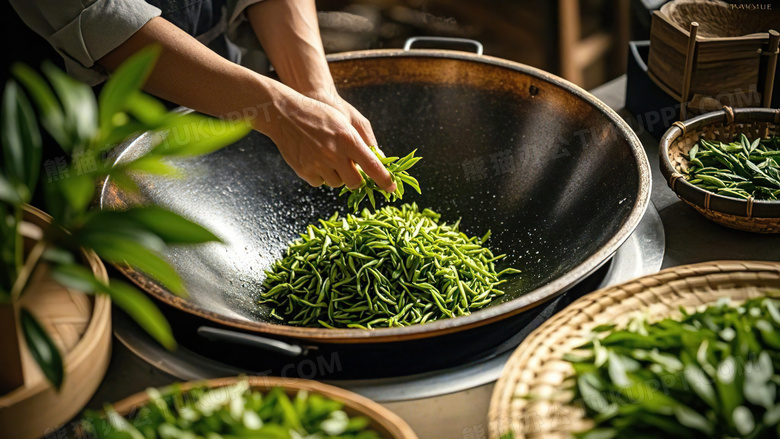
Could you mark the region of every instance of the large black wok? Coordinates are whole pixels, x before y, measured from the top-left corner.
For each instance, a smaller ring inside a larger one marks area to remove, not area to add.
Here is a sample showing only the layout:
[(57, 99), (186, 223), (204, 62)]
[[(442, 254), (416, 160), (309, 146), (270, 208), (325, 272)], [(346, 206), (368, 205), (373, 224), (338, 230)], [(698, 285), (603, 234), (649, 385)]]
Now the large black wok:
[[(138, 201), (166, 206), (210, 228), (226, 243), (176, 248), (167, 255), (185, 281), (190, 298), (175, 297), (143, 274), (126, 268), (125, 273), (153, 296), (205, 324), (319, 345), (393, 342), (434, 337), (497, 322), (535, 306), (566, 290), (604, 263), (635, 229), (649, 201), (650, 167), (639, 140), (617, 114), (582, 89), (543, 71), (500, 59), (454, 51), (412, 50), (350, 52), (328, 58), (340, 93), (371, 120), (380, 145), (388, 155), (405, 154), (416, 147), (424, 158), (413, 170), (423, 189), (423, 194), (408, 193), (403, 200), (439, 211), (447, 222), (459, 219), (465, 233), (482, 235), (489, 228), (493, 233), (488, 245), (496, 252), (509, 254), (504, 263), (524, 272), (504, 286), (507, 294), (503, 301), (469, 316), (410, 327), (372, 330), (301, 328), (275, 323), (267, 317), (268, 309), (255, 303), (266, 270), (305, 226), (338, 210), (346, 212), (345, 199), (336, 198), (337, 191), (326, 187), (314, 189), (295, 176), (268, 138), (256, 132), (213, 155), (177, 162), (186, 171), (186, 179), (139, 178), (142, 195), (131, 197), (107, 182), (101, 199), (103, 208), (119, 208)], [(151, 137), (147, 133), (120, 147), (119, 161), (148, 149)]]

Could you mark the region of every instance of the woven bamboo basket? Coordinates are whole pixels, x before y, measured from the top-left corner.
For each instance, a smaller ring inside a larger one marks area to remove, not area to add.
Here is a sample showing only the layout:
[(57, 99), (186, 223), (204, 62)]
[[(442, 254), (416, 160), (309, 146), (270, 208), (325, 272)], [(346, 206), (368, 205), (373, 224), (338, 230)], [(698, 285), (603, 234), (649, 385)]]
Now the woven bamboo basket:
[[(29, 288), (18, 301), (34, 314), (50, 335), (62, 354), (65, 372), (63, 384), (59, 391), (53, 388), (45, 378), (21, 339), (21, 334), (16, 334), (19, 338), (23, 384), (0, 397), (0, 438), (35, 439), (46, 435), (77, 415), (97, 390), (107, 370), (111, 355), (111, 302), (107, 295), (92, 296), (64, 287), (51, 277), (46, 266), (40, 266), (34, 274)], [(35, 226), (27, 229), (34, 231), (33, 235), (22, 233), (29, 240), (40, 238), (34, 235), (50, 224), (51, 217), (39, 210), (27, 205), (24, 220)], [(108, 281), (108, 276), (105, 267), (95, 253), (84, 251), (83, 255), (85, 263), (101, 281)], [(10, 358), (0, 358), (0, 368), (6, 360)]]
[(780, 109), (733, 109), (726, 107), (722, 110), (705, 114), (684, 122), (676, 122), (661, 138), (659, 151), (660, 167), (669, 187), (685, 202), (709, 219), (717, 223), (731, 228), (758, 233), (780, 233), (780, 202), (737, 199), (716, 194), (694, 186), (682, 178), (687, 166), (687, 161), (684, 156), (701, 137), (714, 141), (731, 142), (740, 133), (744, 133), (749, 139), (778, 135), (778, 127), (780, 123)]
[[(633, 316), (642, 313), (652, 321), (678, 316), (680, 305), (689, 311), (704, 305), (712, 304), (722, 297), (728, 297), (737, 302), (765, 295), (766, 291), (780, 288), (780, 262), (719, 261), (677, 267), (594, 292), (581, 298), (538, 328), (521, 344), (508, 361), (492, 395), (489, 414), (489, 438), (496, 439), (507, 437), (511, 431), (516, 439), (555, 438), (565, 439), (593, 425), (585, 416), (581, 406), (572, 404), (571, 383), (567, 380), (574, 373), (570, 363), (563, 360), (563, 356), (586, 342), (590, 329), (601, 324), (615, 324), (623, 328)], [(536, 395), (532, 399), (526, 395)]]
[[(234, 384), (241, 379), (246, 379), (252, 389), (265, 392), (275, 387), (282, 387), (288, 395), (292, 397), (300, 390), (316, 393), (331, 399), (341, 402), (344, 406), (344, 411), (351, 416), (362, 416), (370, 419), (370, 427), (379, 432), (382, 438), (391, 439), (417, 439), (416, 435), (408, 425), (399, 417), (387, 409), (369, 399), (340, 388), (309, 380), (261, 376), (241, 378), (236, 377), (215, 379), (204, 381), (193, 381), (182, 384), (182, 391), (204, 385), (211, 388), (218, 388)], [(116, 411), (124, 417), (131, 413), (137, 413), (136, 409), (148, 403), (149, 399), (147, 392), (141, 392), (114, 404)]]
[[(761, 67), (766, 68), (775, 50), (770, 50), (770, 31), (779, 27), (773, 12), (737, 9), (722, 1), (702, 0), (677, 0), (665, 4), (653, 14), (650, 35), (650, 50), (648, 62), (648, 74), (655, 83), (677, 101), (687, 101), (689, 96), (699, 95), (721, 100), (723, 105), (738, 107), (753, 107), (762, 106), (766, 83), (759, 83)], [(690, 27), (692, 22), (698, 23), (690, 72), (686, 76), (686, 60), (689, 51)], [(688, 80), (689, 90), (684, 86)], [(690, 95), (683, 97), (687, 90)]]

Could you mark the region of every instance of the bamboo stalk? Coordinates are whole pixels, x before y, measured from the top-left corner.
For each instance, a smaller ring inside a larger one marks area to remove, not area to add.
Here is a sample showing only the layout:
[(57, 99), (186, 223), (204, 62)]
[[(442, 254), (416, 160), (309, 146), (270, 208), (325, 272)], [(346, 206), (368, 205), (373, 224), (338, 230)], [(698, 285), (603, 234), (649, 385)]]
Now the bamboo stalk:
[(762, 100), (763, 98), (762, 106), (766, 108), (770, 108), (771, 104), (778, 55), (778, 48), (780, 41), (780, 33), (774, 30), (770, 30), (769, 47), (768, 51), (769, 57), (767, 64), (767, 68), (763, 93)]
[(689, 98), (691, 81), (696, 49), (696, 41), (699, 24), (695, 21), (690, 23), (689, 34), (689, 39), (687, 49), (685, 68), (684, 73), (683, 86), (681, 96), (681, 120), (685, 120), (687, 117), (687, 103)]

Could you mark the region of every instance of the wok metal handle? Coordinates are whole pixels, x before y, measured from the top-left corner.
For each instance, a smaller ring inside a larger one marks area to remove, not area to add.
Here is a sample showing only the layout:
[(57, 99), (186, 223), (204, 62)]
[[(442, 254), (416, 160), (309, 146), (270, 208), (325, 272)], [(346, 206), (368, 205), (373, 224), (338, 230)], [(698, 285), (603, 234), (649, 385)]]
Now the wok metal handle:
[(223, 342), (266, 350), (291, 357), (297, 357), (306, 355), (309, 350), (304, 347), (287, 343), (277, 340), (239, 332), (204, 326), (197, 328), (197, 333), (201, 336), (210, 341)]
[(415, 42), (435, 42), (449, 44), (463, 44), (475, 46), (475, 52), (478, 56), (483, 54), (483, 45), (478, 41), (472, 39), (460, 38), (444, 37), (422, 36), (408, 38), (404, 44), (403, 51), (410, 51)]

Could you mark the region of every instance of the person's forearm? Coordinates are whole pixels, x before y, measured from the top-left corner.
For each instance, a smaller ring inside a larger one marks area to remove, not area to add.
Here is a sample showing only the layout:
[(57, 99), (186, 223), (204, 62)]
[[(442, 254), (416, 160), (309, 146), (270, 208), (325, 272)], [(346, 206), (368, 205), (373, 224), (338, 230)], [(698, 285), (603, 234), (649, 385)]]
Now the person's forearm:
[(318, 25), (317, 15), (314, 0), (265, 0), (248, 8), (246, 13), (255, 33), (281, 80), (290, 87), (306, 95), (322, 99), (322, 93), (329, 94), (333, 92), (333, 81), (325, 57)]
[[(120, 46), (98, 61), (100, 65), (113, 71), (127, 58), (145, 46), (156, 43), (162, 47), (162, 53), (143, 89), (159, 97), (213, 116), (219, 117), (238, 113), (244, 116), (261, 115), (274, 103), (279, 102), (283, 86), (279, 83), (229, 61), (212, 51), (165, 19), (154, 18)], [(265, 132), (261, 124), (256, 124), (255, 128)]]
[(366, 144), (378, 146), (371, 124), (359, 111), (341, 98), (334, 84), (325, 55), (319, 30), (317, 15), (314, 0), (265, 0), (250, 6), (245, 12), (259, 40), (282, 82), (305, 95), (336, 108), (348, 118)]
[[(160, 97), (210, 115), (231, 118), (236, 115), (250, 119), (253, 128), (267, 135), (278, 147), (284, 159), (298, 175), (314, 187), (325, 184), (335, 187), (345, 184), (354, 189), (362, 185), (362, 178), (356, 167), (357, 164), (388, 193), (397, 189), (391, 176), (376, 156), (365, 144), (365, 130), (361, 133), (351, 125), (351, 119), (331, 105), (303, 96), (287, 86), (229, 61), (216, 54), (163, 18), (154, 18), (116, 49), (101, 59), (99, 64), (113, 71), (126, 59), (147, 45), (156, 43), (162, 46), (162, 53), (145, 85), (145, 90)], [(313, 62), (311, 68), (324, 67), (326, 74), (325, 81), (333, 84), (320, 48), (310, 47), (287, 48), (291, 58), (299, 60), (276, 68), (284, 72), (288, 81), (301, 80), (289, 69), (297, 62)], [(300, 20), (304, 15), (289, 17), (274, 17), (278, 23), (290, 17), (295, 35), (303, 28)], [(306, 75), (310, 79), (323, 78), (316, 75)], [(313, 24), (316, 31), (316, 14)]]

